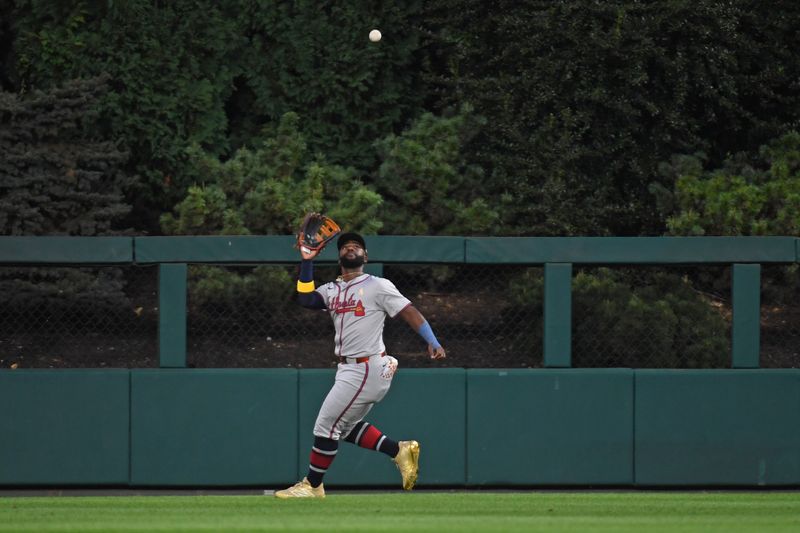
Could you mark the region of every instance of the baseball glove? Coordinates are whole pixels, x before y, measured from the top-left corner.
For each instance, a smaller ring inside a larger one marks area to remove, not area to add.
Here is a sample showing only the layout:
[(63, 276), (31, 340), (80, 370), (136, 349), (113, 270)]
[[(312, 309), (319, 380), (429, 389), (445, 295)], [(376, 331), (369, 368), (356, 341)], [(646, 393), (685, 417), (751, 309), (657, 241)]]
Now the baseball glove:
[(300, 227), (295, 248), (299, 249), (306, 253), (314, 251), (321, 251), (327, 244), (331, 240), (337, 236), (341, 231), (339, 225), (332, 219), (322, 214), (313, 212), (306, 215)]

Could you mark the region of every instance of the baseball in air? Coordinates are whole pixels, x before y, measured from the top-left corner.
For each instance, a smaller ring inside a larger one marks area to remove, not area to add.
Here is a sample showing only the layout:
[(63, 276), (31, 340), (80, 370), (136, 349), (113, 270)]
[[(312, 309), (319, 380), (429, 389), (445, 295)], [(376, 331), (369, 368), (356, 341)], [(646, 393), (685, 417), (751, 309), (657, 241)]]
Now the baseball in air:
[(374, 29), (370, 31), (369, 36), (370, 41), (375, 42), (376, 42), (380, 41), (382, 36), (380, 31), (376, 29)]

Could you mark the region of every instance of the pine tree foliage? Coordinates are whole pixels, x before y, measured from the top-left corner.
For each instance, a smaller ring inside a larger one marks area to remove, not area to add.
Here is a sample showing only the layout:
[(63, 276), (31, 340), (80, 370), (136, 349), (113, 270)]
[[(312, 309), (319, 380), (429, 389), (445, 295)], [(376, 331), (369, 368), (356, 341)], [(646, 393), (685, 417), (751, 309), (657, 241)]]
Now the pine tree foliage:
[(104, 126), (115, 139), (121, 139), (131, 152), (130, 169), (140, 178), (131, 196), (144, 217), (168, 209), (186, 189), (181, 181), (185, 147), (195, 142), (218, 154), (227, 149), (225, 103), (236, 70), (233, 50), (244, 42), (234, 22), (235, 8), (230, 12), (216, 2), (148, 2), (142, 1), (91, 3), (82, 1), (52, 2), (32, 0), (19, 3), (15, 14), (17, 33), (13, 54), (19, 89), (50, 87), (67, 79), (110, 75), (112, 88), (100, 105)]
[(452, 116), (435, 116), (429, 112), (424, 114), (399, 135), (390, 135), (376, 143), (382, 160), (375, 183), (386, 199), (383, 215), (389, 234), (430, 235), (492, 234), (499, 230), (499, 210), (497, 205), (490, 205), (482, 196), (484, 185), (484, 174), (479, 166), (468, 163), (463, 148), (486, 122), (475, 115), (468, 106)]
[(758, 154), (738, 154), (725, 160), (721, 168), (707, 169), (707, 155), (700, 153), (690, 156), (674, 156), (671, 163), (662, 165), (662, 172), (675, 178), (674, 192), (656, 188), (662, 210), (667, 217), (667, 224), (671, 235), (725, 235), (729, 236), (756, 235), (800, 235), (800, 133), (791, 132), (761, 147)]
[(106, 235), (119, 230), (117, 224), (131, 209), (123, 200), (124, 191), (131, 181), (122, 170), (128, 154), (119, 150), (113, 142), (97, 138), (92, 121), (96, 118), (95, 107), (107, 89), (107, 80), (99, 78), (72, 82), (47, 92), (37, 91), (29, 95), (0, 93), (0, 204), (0, 231), (4, 235)]
[[(119, 233), (121, 220), (131, 210), (124, 200), (124, 190), (131, 182), (122, 169), (129, 155), (118, 149), (114, 142), (100, 138), (95, 124), (97, 103), (108, 90), (106, 78), (71, 81), (62, 87), (23, 95), (0, 92), (0, 234), (16, 236), (52, 235), (79, 236), (99, 236)], [(108, 309), (128, 305), (124, 290), (125, 283), (121, 269), (59, 268), (6, 268), (0, 277), (0, 291), (3, 295), (3, 305), (18, 312), (22, 309), (64, 313), (67, 317), (75, 307), (81, 308), (84, 316), (96, 313), (100, 316)]]
[[(382, 202), (382, 197), (359, 182), (353, 169), (330, 164), (309, 154), (307, 144), (299, 129), (300, 117), (296, 114), (287, 112), (259, 149), (240, 148), (230, 160), (224, 162), (194, 146), (190, 151), (190, 170), (196, 181), (171, 213), (165, 214), (160, 221), (165, 234), (208, 235), (290, 234), (295, 232), (305, 213), (312, 211), (323, 212), (347, 225), (347, 229), (370, 234), (380, 229), (381, 223), (377, 212)], [(230, 271), (222, 268), (201, 266), (190, 269), (190, 292), (193, 296), (192, 305), (205, 306), (225, 305), (230, 312), (244, 311), (255, 305), (276, 310), (289, 304), (294, 291), (289, 273), (271, 267), (257, 267), (251, 272)]]
[(292, 234), (307, 211), (319, 211), (346, 222), (349, 229), (373, 234), (382, 226), (376, 212), (382, 201), (381, 197), (358, 180), (353, 169), (330, 164), (309, 154), (306, 142), (299, 130), (300, 119), (297, 114), (287, 112), (271, 136), (256, 150), (241, 147), (229, 161), (221, 162), (212, 155), (204, 153), (197, 145), (190, 149), (190, 169), (195, 182), (173, 212), (162, 216), (162, 228), (166, 234), (194, 235), (225, 234), (230, 235), (267, 234)]
[[(758, 236), (773, 235), (800, 236), (800, 133), (792, 131), (764, 145), (755, 153), (741, 153), (728, 157), (719, 168), (711, 168), (707, 156), (702, 153), (674, 156), (669, 164), (663, 164), (661, 170), (674, 184), (674, 191), (656, 186), (652, 188), (671, 235), (694, 236), (706, 235), (719, 236)], [(797, 264), (766, 271), (762, 281), (762, 294), (765, 302), (797, 302), (800, 298), (800, 277)], [(712, 277), (701, 278), (697, 281), (722, 294), (728, 294), (730, 290), (729, 280)]]

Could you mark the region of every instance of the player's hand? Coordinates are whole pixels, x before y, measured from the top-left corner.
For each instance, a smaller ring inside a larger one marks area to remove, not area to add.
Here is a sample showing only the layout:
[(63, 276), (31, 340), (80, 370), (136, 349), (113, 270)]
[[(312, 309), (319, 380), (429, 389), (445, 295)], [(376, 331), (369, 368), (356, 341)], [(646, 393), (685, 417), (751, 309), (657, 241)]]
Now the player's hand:
[(429, 344), (427, 348), (428, 349), (428, 353), (431, 359), (437, 360), (446, 358), (446, 352), (443, 347), (433, 348), (433, 346)]
[(300, 252), (302, 259), (307, 260), (311, 260), (315, 258), (323, 249), (311, 249), (301, 245), (298, 248)]

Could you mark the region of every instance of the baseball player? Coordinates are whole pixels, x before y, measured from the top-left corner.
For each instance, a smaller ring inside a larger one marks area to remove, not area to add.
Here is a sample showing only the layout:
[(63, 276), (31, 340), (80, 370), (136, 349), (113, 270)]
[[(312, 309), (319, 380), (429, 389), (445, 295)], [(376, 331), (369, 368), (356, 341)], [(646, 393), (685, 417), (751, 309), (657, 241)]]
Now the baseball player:
[(313, 259), (320, 251), (301, 250), (302, 261), (297, 286), (299, 303), (308, 309), (327, 309), (335, 325), (335, 352), (339, 362), (334, 384), (321, 406), (313, 431), (314, 439), (307, 476), (295, 485), (274, 493), (277, 498), (324, 498), (323, 477), (335, 458), (341, 440), (383, 453), (392, 458), (401, 473), (403, 488), (411, 491), (417, 479), (420, 444), (413, 440), (396, 442), (364, 419), (370, 409), (386, 395), (397, 367), (397, 360), (386, 353), (382, 335), (386, 316), (403, 318), (427, 343), (429, 356), (434, 359), (446, 358), (446, 353), (423, 316), (396, 288), (389, 280), (364, 273), (362, 269), (368, 258), (364, 238), (356, 233), (344, 233), (337, 240), (341, 273), (337, 280), (315, 288), (313, 277)]

